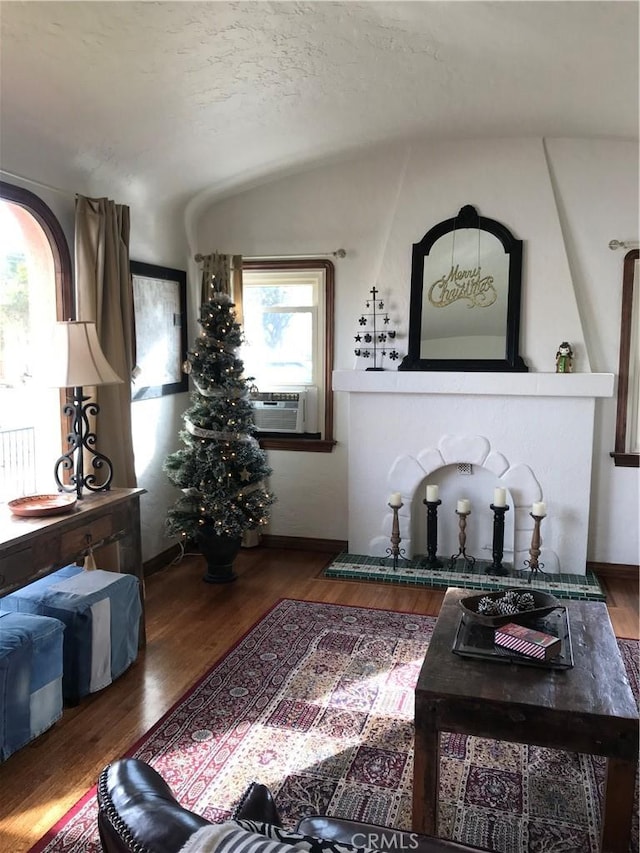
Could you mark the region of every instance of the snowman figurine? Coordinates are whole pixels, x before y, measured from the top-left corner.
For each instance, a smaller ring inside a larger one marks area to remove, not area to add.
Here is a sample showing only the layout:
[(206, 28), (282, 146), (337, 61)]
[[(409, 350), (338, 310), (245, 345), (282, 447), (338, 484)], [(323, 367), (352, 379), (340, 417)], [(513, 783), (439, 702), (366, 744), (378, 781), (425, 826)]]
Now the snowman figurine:
[(556, 373), (572, 373), (573, 363), (573, 352), (569, 343), (565, 341), (559, 345), (556, 355)]

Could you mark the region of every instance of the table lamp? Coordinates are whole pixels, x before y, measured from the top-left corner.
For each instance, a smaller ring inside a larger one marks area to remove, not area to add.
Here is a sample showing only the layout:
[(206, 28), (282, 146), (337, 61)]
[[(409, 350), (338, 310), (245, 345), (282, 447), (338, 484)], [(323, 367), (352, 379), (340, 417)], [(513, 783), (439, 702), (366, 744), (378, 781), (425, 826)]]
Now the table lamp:
[[(53, 341), (47, 373), (48, 384), (59, 388), (73, 388), (73, 403), (64, 405), (63, 414), (72, 417), (72, 429), (67, 435), (69, 449), (55, 462), (54, 475), (59, 491), (70, 492), (75, 491), (78, 499), (82, 498), (83, 487), (92, 492), (109, 490), (113, 475), (113, 467), (110, 460), (95, 449), (96, 435), (90, 428), (89, 415), (98, 415), (99, 407), (97, 403), (88, 402), (91, 398), (83, 394), (83, 386), (95, 386), (119, 383), (123, 381), (110, 366), (100, 346), (95, 323), (80, 321), (56, 322), (53, 332)], [(84, 468), (84, 451), (88, 451), (88, 463), (93, 470), (85, 475)], [(63, 482), (60, 476), (71, 471), (68, 484)], [(102, 472), (99, 483), (95, 471)]]

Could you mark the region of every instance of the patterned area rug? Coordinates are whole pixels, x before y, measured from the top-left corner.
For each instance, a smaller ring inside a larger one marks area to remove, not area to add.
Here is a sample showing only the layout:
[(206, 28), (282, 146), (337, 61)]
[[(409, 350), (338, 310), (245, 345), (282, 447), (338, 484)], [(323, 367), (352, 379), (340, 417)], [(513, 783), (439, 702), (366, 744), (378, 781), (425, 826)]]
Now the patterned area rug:
[[(247, 785), (254, 779), (271, 786), (287, 827), (292, 827), (304, 814), (323, 813), (405, 828), (410, 828), (413, 730), (413, 690), (435, 622), (434, 617), (347, 606), (285, 600), (272, 609), (129, 753), (149, 762), (165, 778), (182, 804), (216, 822), (230, 817)], [(598, 851), (604, 759), (456, 735), (444, 735), (441, 780), (441, 835), (506, 853), (566, 853)], [(99, 853), (94, 789), (33, 848), (33, 852)], [(618, 640), (636, 697), (638, 689), (638, 641)], [(638, 851), (637, 808), (631, 852)]]

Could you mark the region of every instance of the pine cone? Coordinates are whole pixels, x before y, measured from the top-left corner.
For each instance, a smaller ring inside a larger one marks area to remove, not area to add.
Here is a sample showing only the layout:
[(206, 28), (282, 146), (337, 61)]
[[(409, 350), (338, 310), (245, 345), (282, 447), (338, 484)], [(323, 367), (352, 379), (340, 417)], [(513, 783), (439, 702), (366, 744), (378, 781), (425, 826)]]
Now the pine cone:
[(487, 596), (485, 596), (478, 600), (477, 609), (478, 614), (485, 615), (495, 615), (499, 612), (495, 601)]

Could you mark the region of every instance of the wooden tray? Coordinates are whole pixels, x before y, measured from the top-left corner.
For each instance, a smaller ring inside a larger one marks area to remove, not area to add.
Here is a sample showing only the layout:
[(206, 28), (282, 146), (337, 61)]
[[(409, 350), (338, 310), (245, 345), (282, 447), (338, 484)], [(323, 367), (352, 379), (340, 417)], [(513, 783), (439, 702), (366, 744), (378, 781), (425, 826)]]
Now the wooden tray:
[(569, 621), (566, 607), (560, 606), (534, 622), (533, 627), (561, 639), (561, 650), (559, 655), (548, 660), (542, 660), (522, 654), (494, 644), (495, 628), (461, 617), (452, 648), (453, 652), (463, 657), (472, 658), (498, 663), (509, 663), (555, 670), (569, 669), (574, 666), (574, 662)]
[(483, 593), (463, 598), (458, 602), (466, 620), (471, 620), (487, 626), (496, 627), (512, 622), (526, 623), (546, 615), (562, 605), (554, 595), (533, 589), (518, 588), (513, 590), (519, 594), (529, 593), (533, 596), (535, 604), (533, 609), (520, 611), (515, 614), (505, 615), (484, 615), (477, 612), (478, 603), (482, 598), (499, 599), (509, 590), (502, 590), (490, 593)]
[(20, 517), (40, 517), (61, 514), (71, 511), (76, 503), (77, 499), (76, 494), (55, 493), (57, 494), (32, 495), (18, 498), (8, 502), (8, 506), (13, 514)]

